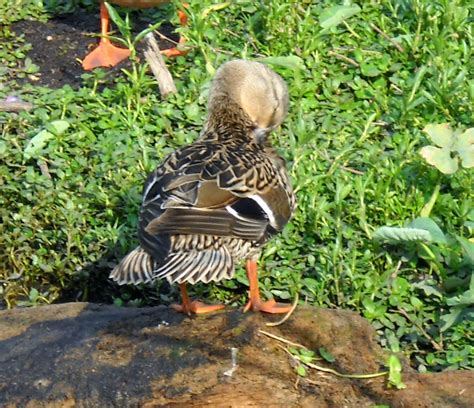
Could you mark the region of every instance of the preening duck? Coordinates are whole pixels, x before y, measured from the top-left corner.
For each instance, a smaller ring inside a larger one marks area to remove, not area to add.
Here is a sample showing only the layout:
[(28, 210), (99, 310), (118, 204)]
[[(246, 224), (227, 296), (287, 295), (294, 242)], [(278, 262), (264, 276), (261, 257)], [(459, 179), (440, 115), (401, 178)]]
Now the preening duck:
[(210, 90), (207, 120), (198, 140), (173, 152), (148, 177), (145, 183), (139, 217), (138, 234), (140, 245), (123, 259), (110, 274), (110, 278), (121, 284), (138, 284), (166, 278), (170, 283), (179, 283), (183, 302), (173, 308), (186, 313), (204, 313), (220, 309), (224, 305), (206, 305), (197, 301), (190, 301), (186, 289), (186, 283), (209, 282), (232, 278), (236, 263), (245, 259), (250, 286), (250, 298), (244, 310), (260, 311), (270, 313), (286, 313), (291, 307), (277, 303), (273, 300), (262, 302), (259, 293), (257, 275), (257, 260), (262, 246), (275, 234), (281, 231), (289, 220), (294, 209), (295, 201), (284, 161), (271, 146), (267, 135), (283, 122), (288, 110), (288, 92), (284, 80), (264, 64), (242, 60), (235, 60), (224, 64), (217, 71)]

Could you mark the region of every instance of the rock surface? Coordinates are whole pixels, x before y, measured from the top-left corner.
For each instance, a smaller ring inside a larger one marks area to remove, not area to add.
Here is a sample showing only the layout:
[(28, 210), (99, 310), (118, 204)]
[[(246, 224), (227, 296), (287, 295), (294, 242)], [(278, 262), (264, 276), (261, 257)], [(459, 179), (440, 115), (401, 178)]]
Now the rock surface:
[[(403, 390), (388, 389), (385, 377), (361, 380), (342, 378), (324, 372), (313, 370), (297, 383), (293, 359), (282, 349), (283, 343), (262, 334), (261, 329), (313, 349), (324, 347), (337, 359), (331, 364), (319, 363), (345, 373), (372, 373), (382, 370), (385, 356), (374, 340), (374, 331), (366, 321), (355, 313), (339, 310), (300, 308), (283, 325), (268, 328), (265, 324), (275, 317), (249, 313), (244, 314), (239, 310), (225, 311), (210, 315), (190, 318), (176, 313), (164, 307), (142, 308), (124, 308), (84, 303), (72, 303), (34, 308), (0, 311), (0, 406), (5, 407), (275, 407), (372, 407), (385, 404), (391, 407), (474, 407), (474, 373), (465, 371), (424, 374), (415, 373), (407, 367), (402, 375), (407, 388)], [(231, 348), (237, 348), (237, 366), (232, 373)]]

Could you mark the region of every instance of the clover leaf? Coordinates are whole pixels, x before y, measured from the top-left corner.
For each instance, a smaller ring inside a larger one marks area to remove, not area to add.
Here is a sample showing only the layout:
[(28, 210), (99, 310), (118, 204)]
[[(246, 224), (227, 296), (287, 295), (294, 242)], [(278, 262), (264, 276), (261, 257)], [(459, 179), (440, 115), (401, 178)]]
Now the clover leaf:
[(459, 169), (459, 159), (463, 167), (469, 168), (474, 166), (474, 128), (469, 129), (462, 133), (459, 131), (453, 131), (449, 124), (429, 124), (424, 129), (430, 139), (437, 146), (426, 146), (421, 149), (420, 153), (427, 163), (435, 167), (444, 174), (453, 174)]

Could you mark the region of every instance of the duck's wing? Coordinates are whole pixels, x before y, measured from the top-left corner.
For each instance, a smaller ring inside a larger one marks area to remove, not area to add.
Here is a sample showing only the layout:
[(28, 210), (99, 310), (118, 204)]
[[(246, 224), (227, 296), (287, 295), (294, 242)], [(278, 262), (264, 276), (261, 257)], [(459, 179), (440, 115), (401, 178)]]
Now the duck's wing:
[(283, 180), (278, 168), (258, 149), (253, 150), (236, 145), (216, 148), (215, 144), (201, 142), (186, 147), (178, 151), (164, 162), (148, 179), (145, 185), (141, 216), (143, 230), (150, 235), (165, 234), (169, 235), (186, 234), (200, 234), (239, 238), (254, 241), (260, 240), (267, 234), (269, 229), (280, 230), (289, 219), (292, 212), (288, 179)]

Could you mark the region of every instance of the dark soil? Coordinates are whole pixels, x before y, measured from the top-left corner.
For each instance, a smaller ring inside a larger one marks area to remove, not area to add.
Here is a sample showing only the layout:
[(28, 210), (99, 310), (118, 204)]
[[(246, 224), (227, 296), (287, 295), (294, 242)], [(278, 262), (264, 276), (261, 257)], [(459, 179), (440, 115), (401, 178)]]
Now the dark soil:
[[(40, 67), (40, 72), (27, 77), (22, 81), (53, 88), (58, 88), (68, 84), (74, 88), (78, 88), (82, 83), (81, 75), (85, 73), (81, 65), (82, 59), (97, 45), (99, 40), (97, 36), (100, 32), (99, 7), (96, 12), (78, 10), (73, 13), (55, 16), (46, 23), (35, 21), (20, 21), (11, 27), (16, 34), (25, 34), (25, 42), (32, 44), (32, 49), (27, 55), (34, 63)], [(139, 32), (154, 22), (134, 17), (132, 19), (135, 33)], [(168, 23), (164, 22), (159, 31), (176, 42), (178, 36), (173, 33), (173, 27)], [(121, 69), (130, 65), (130, 61), (124, 61), (114, 68), (106, 68), (112, 76), (119, 74)], [(173, 44), (169, 41), (157, 39), (161, 49), (170, 48)], [(139, 57), (143, 47), (138, 45)]]

